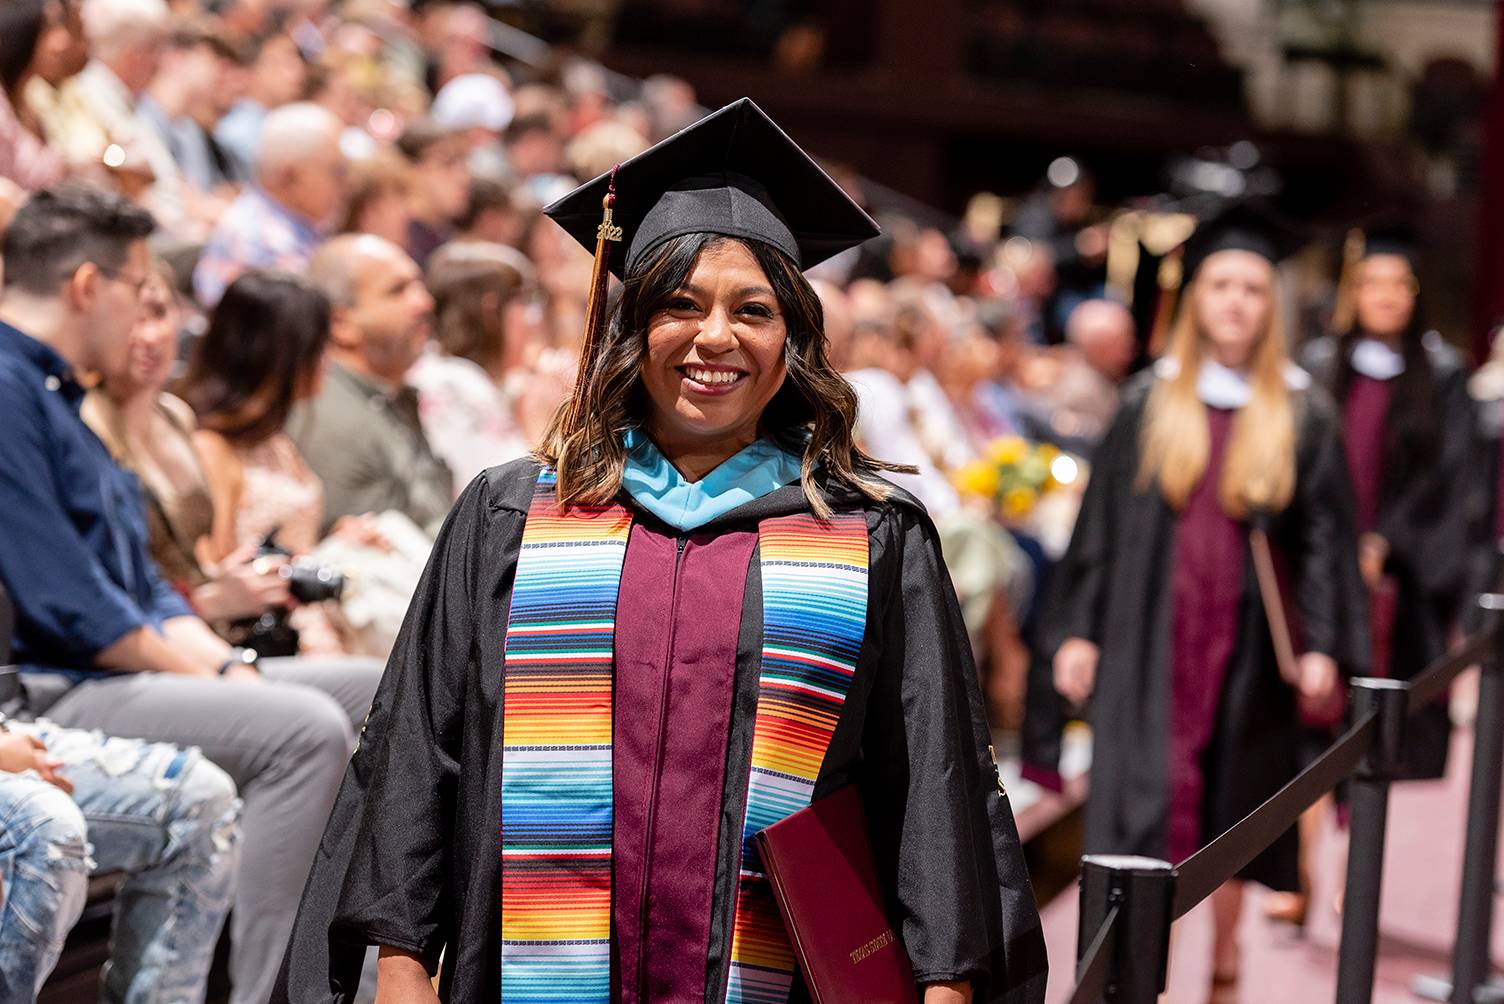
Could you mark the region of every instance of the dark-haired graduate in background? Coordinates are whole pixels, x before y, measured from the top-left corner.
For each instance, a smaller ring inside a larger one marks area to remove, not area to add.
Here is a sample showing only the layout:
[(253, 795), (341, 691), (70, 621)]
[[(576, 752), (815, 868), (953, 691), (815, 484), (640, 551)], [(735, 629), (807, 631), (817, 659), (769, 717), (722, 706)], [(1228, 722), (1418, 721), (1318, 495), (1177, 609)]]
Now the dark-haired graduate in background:
[[(1459, 354), (1423, 323), (1414, 235), (1405, 224), (1388, 221), (1349, 233), (1333, 327), (1336, 333), (1313, 340), (1301, 352), (1302, 365), (1327, 389), (1340, 409), (1344, 450), (1354, 493), (1360, 569), (1370, 596), (1371, 673), (1408, 680), (1445, 651), (1459, 612), (1467, 575), (1470, 533), (1467, 489), (1475, 414), (1467, 391), (1467, 371)], [(1409, 719), (1401, 778), (1436, 779), (1444, 775), (1451, 730), (1445, 695)], [(1269, 917), (1304, 924), (1309, 906), (1310, 864), (1303, 853), (1300, 893), (1275, 895), (1265, 905)], [(1324, 807), (1319, 803), (1302, 820), (1302, 833), (1317, 834)], [(1316, 736), (1323, 747), (1331, 736)]]
[[(1408, 680), (1445, 651), (1464, 588), (1468, 538), (1464, 486), (1473, 432), (1473, 409), (1468, 397), (1466, 369), (1459, 354), (1425, 326), (1421, 312), (1414, 240), (1408, 229), (1394, 225), (1368, 230), (1345, 271), (1343, 297), (1351, 303), (1351, 318), (1336, 317), (1341, 333), (1313, 340), (1302, 353), (1302, 363), (1330, 392), (1341, 409), (1344, 447), (1355, 495), (1360, 567), (1374, 598), (1372, 672)], [(1440, 778), (1444, 772), (1451, 729), (1443, 700), (1420, 712), (1407, 726), (1405, 778)]]
[[(1059, 694), (1077, 706), (1089, 700), (1095, 747), (1085, 829), (1087, 852), (1141, 854), (1181, 862), (1273, 794), (1298, 771), (1299, 707), (1325, 708), (1337, 692), (1342, 674), (1361, 667), (1366, 656), (1363, 601), (1337, 417), (1327, 395), (1288, 359), (1275, 263), (1295, 248), (1299, 234), (1266, 209), (1243, 205), (1203, 225), (1185, 247), (1186, 284), (1165, 357), (1126, 388), (1121, 409), (1098, 452), (1071, 544), (1054, 577), (1043, 642)], [(1293, 830), (1212, 896), (1215, 925), (1213, 1000), (1235, 995), (1239, 961), (1236, 931), (1245, 879), (1279, 890), (1295, 889), (1297, 841)], [(1249, 548), (1250, 527), (1265, 526), (1301, 630), (1298, 663), (1287, 681), (1278, 666)]]
[[(808, 1000), (750, 836), (850, 781), (863, 795), (881, 886), (925, 1003), (1043, 1001), (1046, 970), (1043, 941), (1010, 807), (997, 779), (971, 651), (933, 526), (920, 504), (879, 477), (884, 467), (854, 446), (855, 396), (827, 359), (820, 301), (800, 271), (876, 234), (875, 226), (772, 121), (744, 99), (622, 165), (615, 175), (611, 267), (626, 283), (608, 328), (589, 332), (575, 396), (557, 416), (539, 454), (483, 473), (466, 489), (438, 539), (331, 820), (302, 907), (276, 999), (304, 1004), (350, 1000), (365, 945), (382, 945), (377, 990), (388, 1002), (764, 1002)], [(582, 244), (595, 249), (608, 182), (603, 176), (547, 210)]]

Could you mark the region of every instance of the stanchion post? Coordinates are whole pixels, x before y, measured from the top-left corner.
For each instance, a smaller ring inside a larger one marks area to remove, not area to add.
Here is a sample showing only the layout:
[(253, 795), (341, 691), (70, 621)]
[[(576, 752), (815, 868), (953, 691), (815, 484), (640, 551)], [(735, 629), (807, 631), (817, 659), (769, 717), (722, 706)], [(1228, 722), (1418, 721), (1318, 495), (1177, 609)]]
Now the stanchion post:
[(1399, 766), (1405, 729), (1408, 684), (1400, 680), (1361, 678), (1351, 681), (1355, 720), (1376, 709), (1378, 716), (1374, 742), (1354, 778), (1351, 794), (1351, 834), (1343, 911), (1336, 1004), (1370, 1004), (1373, 991), (1390, 784)]
[(1119, 910), (1112, 969), (1105, 992), (1105, 1000), (1114, 1004), (1153, 1004), (1166, 986), (1170, 926), (1173, 918), (1175, 868), (1168, 862), (1144, 857), (1112, 855), (1089, 855), (1082, 858), (1078, 961), (1114, 906)]
[(1490, 630), (1494, 631), (1494, 648), (1482, 664), (1474, 733), (1474, 745), (1456, 947), (1454, 952), (1451, 1002), (1455, 1004), (1473, 1004), (1490, 977), (1490, 947), (1495, 889), (1495, 865), (1498, 845), (1501, 773), (1504, 768), (1504, 623), (1504, 594), (1485, 594), (1479, 598)]

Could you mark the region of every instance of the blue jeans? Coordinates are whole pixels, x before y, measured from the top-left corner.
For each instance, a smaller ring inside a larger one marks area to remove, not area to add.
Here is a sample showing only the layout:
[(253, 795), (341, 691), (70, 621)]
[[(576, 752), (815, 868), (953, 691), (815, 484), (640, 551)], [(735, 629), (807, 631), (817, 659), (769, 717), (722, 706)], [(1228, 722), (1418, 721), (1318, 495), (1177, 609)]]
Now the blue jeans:
[(57, 961), (63, 942), (83, 909), (89, 873), (122, 872), (125, 876), (117, 897), (110, 960), (102, 974), (101, 999), (129, 1004), (191, 1004), (202, 1001), (214, 947), (232, 898), (239, 861), (239, 802), (231, 779), (194, 749), (103, 736), (97, 732), (60, 728), (44, 720), (31, 725), (11, 723), (10, 729), (35, 734), (63, 764), (59, 771), (75, 786), (71, 797), (31, 773), (0, 774), (0, 878), (4, 883), (0, 920), (0, 1004), (32, 1001)]

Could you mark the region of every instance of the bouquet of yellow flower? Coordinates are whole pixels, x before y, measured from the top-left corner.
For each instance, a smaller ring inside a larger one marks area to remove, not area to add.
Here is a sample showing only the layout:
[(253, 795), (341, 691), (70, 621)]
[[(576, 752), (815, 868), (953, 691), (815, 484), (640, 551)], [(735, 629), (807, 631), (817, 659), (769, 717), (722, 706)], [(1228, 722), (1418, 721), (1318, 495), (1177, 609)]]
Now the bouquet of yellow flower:
[(1048, 443), (1033, 443), (1021, 437), (1009, 436), (994, 441), (987, 449), (984, 456), (956, 471), (953, 480), (961, 493), (987, 500), (1009, 521), (1016, 522), (1028, 517), (1042, 496), (1074, 481), (1079, 473), (1079, 465), (1073, 458)]

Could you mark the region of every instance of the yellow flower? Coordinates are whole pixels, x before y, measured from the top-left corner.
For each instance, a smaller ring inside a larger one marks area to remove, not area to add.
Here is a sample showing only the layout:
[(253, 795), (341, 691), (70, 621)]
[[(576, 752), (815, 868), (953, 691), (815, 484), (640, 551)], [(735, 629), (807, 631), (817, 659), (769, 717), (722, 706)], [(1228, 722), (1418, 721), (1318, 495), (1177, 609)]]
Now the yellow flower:
[(1018, 463), (1029, 453), (1029, 444), (1022, 437), (1014, 436), (1009, 436), (997, 440), (990, 446), (987, 459), (1001, 467)]
[(986, 462), (979, 461), (966, 465), (954, 474), (955, 485), (963, 492), (991, 500), (995, 497), (999, 488), (999, 475), (995, 466)]
[(1003, 509), (1006, 516), (1013, 519), (1021, 519), (1031, 511), (1037, 499), (1036, 493), (1026, 488), (1014, 488), (1006, 493), (1003, 500)]

